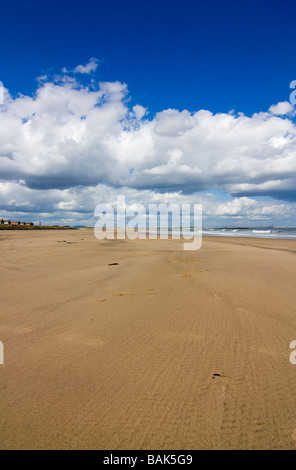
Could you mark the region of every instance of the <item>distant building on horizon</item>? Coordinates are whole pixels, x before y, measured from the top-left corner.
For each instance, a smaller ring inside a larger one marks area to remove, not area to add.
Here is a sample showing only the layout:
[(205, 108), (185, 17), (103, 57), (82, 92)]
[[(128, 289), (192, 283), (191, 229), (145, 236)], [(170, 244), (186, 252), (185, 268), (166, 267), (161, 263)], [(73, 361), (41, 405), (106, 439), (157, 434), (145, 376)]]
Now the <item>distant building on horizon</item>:
[(16, 221), (12, 221), (9, 219), (5, 219), (1, 218), (0, 220), (0, 224), (3, 225), (17, 225), (30, 226), (34, 226), (34, 223), (30, 222)]

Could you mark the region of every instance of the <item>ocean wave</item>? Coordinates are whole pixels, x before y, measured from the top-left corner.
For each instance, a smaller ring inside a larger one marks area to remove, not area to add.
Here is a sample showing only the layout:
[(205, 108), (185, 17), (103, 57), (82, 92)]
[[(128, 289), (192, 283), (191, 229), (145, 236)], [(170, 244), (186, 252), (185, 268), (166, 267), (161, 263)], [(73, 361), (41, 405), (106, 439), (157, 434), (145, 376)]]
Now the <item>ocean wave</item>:
[(272, 231), (270, 230), (252, 230), (253, 233), (264, 234), (272, 233)]

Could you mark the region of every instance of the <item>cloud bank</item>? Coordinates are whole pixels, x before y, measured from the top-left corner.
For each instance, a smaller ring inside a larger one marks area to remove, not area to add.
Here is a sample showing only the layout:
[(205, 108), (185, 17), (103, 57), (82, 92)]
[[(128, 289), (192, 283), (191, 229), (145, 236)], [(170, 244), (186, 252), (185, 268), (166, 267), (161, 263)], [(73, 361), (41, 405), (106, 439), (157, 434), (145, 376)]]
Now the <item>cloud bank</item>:
[[(40, 213), (68, 220), (82, 217), (85, 212), (91, 213), (97, 203), (102, 202), (102, 197), (113, 197), (120, 192), (128, 192), (134, 200), (149, 197), (169, 195), (173, 197), (203, 199), (209, 214), (234, 217), (242, 213), (264, 217), (262, 204), (251, 197), (263, 196), (279, 200), (266, 204), (272, 213), (279, 211), (291, 218), (296, 198), (296, 128), (294, 120), (295, 109), (289, 102), (273, 104), (267, 112), (259, 112), (250, 117), (243, 114), (225, 113), (214, 114), (204, 109), (193, 112), (170, 109), (164, 110), (149, 118), (148, 110), (139, 104), (131, 108), (127, 85), (118, 81), (83, 84), (77, 80), (77, 74), (88, 75), (96, 70), (99, 61), (92, 59), (85, 66), (79, 65), (70, 73), (64, 69), (62, 74), (52, 79), (44, 77), (39, 82), (36, 92), (33, 97), (20, 95), (14, 98), (5, 90), (4, 105), (0, 106), (0, 202), (2, 211)], [(226, 203), (215, 201), (215, 197), (205, 197), (203, 192), (215, 190), (228, 195), (230, 200)]]

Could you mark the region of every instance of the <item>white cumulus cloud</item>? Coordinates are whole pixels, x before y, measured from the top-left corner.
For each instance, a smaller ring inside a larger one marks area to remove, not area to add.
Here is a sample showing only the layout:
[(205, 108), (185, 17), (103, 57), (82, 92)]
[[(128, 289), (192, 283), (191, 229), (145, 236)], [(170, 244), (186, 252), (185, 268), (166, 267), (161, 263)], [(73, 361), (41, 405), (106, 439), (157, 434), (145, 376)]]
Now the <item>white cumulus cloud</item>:
[[(243, 211), (252, 215), (256, 210), (263, 211), (252, 197), (263, 196), (285, 201), (296, 201), (296, 127), (292, 116), (294, 109), (290, 103), (279, 103), (270, 107), (269, 112), (258, 112), (252, 116), (230, 113), (214, 113), (202, 109), (193, 113), (187, 110), (166, 109), (149, 118), (148, 110), (139, 104), (130, 108), (127, 84), (119, 82), (102, 82), (91, 86), (83, 85), (64, 70), (63, 75), (50, 80), (46, 75), (40, 80), (34, 96), (19, 96), (12, 98), (6, 89), (4, 104), (0, 108), (0, 201), (4, 210), (36, 210), (52, 214), (56, 211), (68, 211), (77, 214), (93, 210), (98, 196), (97, 188), (112, 188), (116, 190), (134, 191), (139, 195), (146, 191), (150, 194), (177, 194), (189, 196), (200, 192), (217, 190), (232, 195), (234, 200), (223, 205), (213, 204), (208, 209), (211, 214), (235, 216)], [(73, 71), (87, 75), (97, 69), (98, 61), (92, 58), (85, 66), (79, 65)], [(105, 197), (109, 191), (104, 190)]]
[(98, 60), (95, 58), (91, 58), (86, 65), (79, 65), (74, 68), (74, 73), (86, 74), (90, 74), (91, 72), (95, 72), (99, 64)]
[(291, 103), (287, 102), (280, 102), (279, 104), (273, 105), (269, 108), (269, 112), (276, 115), (283, 115), (295, 114), (295, 109), (293, 105)]

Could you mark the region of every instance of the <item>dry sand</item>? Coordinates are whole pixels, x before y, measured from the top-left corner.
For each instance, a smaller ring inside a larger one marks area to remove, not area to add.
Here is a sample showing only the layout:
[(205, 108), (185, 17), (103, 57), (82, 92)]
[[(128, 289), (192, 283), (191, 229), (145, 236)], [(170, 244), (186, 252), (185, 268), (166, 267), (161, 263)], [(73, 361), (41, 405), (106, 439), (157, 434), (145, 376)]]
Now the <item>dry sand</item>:
[(0, 366), (0, 449), (7, 449), (232, 449), (296, 449), (296, 367), (290, 364), (290, 342), (296, 339), (296, 241), (204, 238), (202, 250), (184, 252), (180, 241), (97, 241), (89, 228), (73, 232), (4, 232), (0, 234), (1, 260), (1, 285), (0, 337), (5, 349), (5, 364)]

